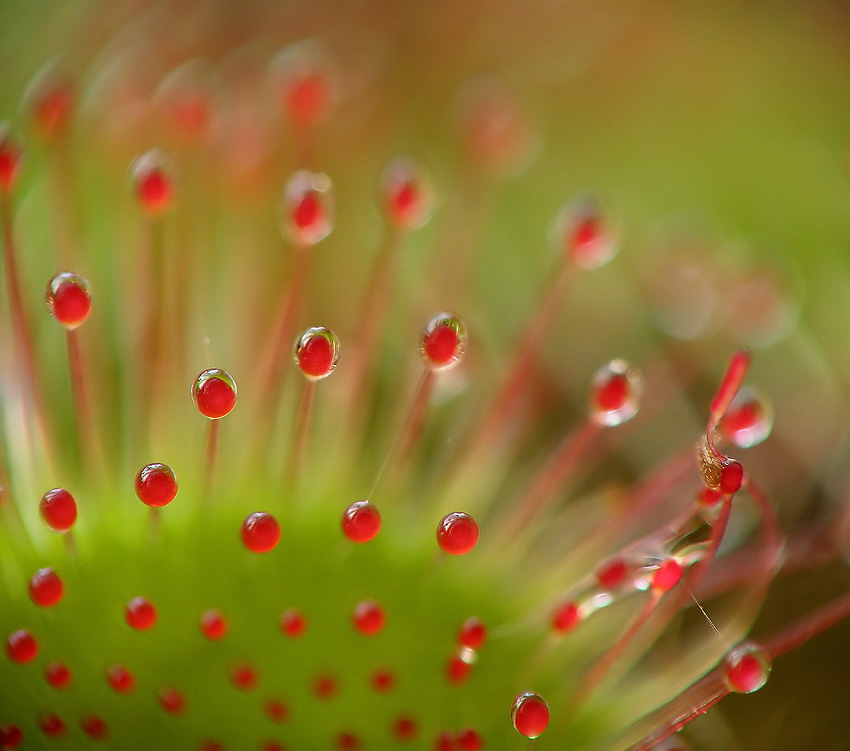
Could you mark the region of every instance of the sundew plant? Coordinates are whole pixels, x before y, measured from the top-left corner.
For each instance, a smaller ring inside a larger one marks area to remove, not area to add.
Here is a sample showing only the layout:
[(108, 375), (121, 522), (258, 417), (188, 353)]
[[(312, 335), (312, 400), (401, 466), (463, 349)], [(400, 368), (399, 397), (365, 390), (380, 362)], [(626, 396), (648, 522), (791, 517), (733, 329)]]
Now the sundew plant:
[(850, 18), (839, 3), (817, 2), (800, 9), (654, 2), (224, 2), (13, 2), (0, 7), (0, 219), (3, 258), (0, 297), (0, 739), (1, 748), (230, 749), (642, 750), (845, 749), (849, 614), (848, 399), (850, 356), (843, 325), (850, 311), (847, 157)]

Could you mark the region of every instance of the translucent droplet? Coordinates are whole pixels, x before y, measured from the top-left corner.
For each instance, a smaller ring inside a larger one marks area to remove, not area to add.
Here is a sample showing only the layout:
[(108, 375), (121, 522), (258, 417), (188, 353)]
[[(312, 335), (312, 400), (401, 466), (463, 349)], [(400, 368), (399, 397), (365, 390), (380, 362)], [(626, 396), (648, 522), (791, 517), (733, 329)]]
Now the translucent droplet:
[(269, 70), (269, 85), (272, 95), (287, 121), (298, 128), (303, 129), (315, 126), (326, 118), (332, 108), (335, 97), (336, 79), (332, 57), (327, 48), (317, 40), (309, 39), (292, 44), (281, 50), (272, 60)]
[(333, 203), (332, 184), (327, 175), (303, 170), (293, 174), (284, 191), (282, 213), (283, 233), (298, 245), (313, 246), (326, 237), (333, 229)]
[(57, 59), (52, 59), (38, 71), (29, 84), (23, 98), (24, 107), (31, 115), (33, 124), (39, 136), (46, 141), (52, 140), (62, 135), (67, 131), (75, 103), (76, 93), (71, 79), (58, 63)]
[(144, 210), (151, 214), (161, 214), (172, 207), (174, 196), (173, 170), (163, 152), (157, 149), (151, 149), (138, 157), (131, 166), (131, 176), (137, 199)]
[(511, 720), (514, 727), (521, 735), (531, 739), (539, 737), (547, 728), (550, 720), (550, 712), (548, 704), (542, 697), (532, 692), (526, 692), (515, 698), (511, 712)]
[(530, 120), (522, 108), (515, 94), (500, 80), (487, 77), (472, 80), (462, 92), (459, 104), (460, 129), (465, 149), (470, 158), (480, 167), (504, 175), (516, 175), (528, 166), (536, 155), (539, 140)]
[(594, 374), (589, 395), (589, 410), (591, 418), (599, 424), (610, 427), (619, 425), (629, 420), (637, 414), (644, 383), (642, 373), (622, 359), (615, 359), (600, 368)]
[(434, 370), (445, 370), (457, 365), (465, 350), (466, 340), (466, 329), (464, 324), (458, 316), (450, 313), (441, 313), (430, 320), (423, 329), (420, 339), (420, 352), (427, 365)]
[(224, 370), (215, 368), (203, 371), (198, 375), (193, 384), (191, 393), (193, 401), (200, 412), (210, 419), (218, 419), (227, 415), (235, 406), (237, 395), (236, 383), (232, 376)]
[(294, 348), (294, 360), (308, 380), (321, 380), (331, 374), (338, 364), (340, 346), (338, 338), (331, 330), (324, 327), (312, 327), (303, 332), (300, 337), (296, 340)]
[(752, 642), (747, 641), (738, 645), (727, 654), (723, 664), (724, 675), (728, 688), (733, 692), (746, 694), (755, 692), (766, 683), (771, 671), (771, 662), (770, 657), (762, 647)]
[(388, 217), (396, 226), (409, 230), (417, 229), (425, 224), (431, 216), (435, 200), (435, 194), (430, 177), (418, 163), (409, 157), (399, 157), (391, 162), (384, 171), (382, 178), (383, 201)]
[(757, 445), (764, 441), (770, 434), (773, 426), (773, 409), (770, 401), (756, 389), (747, 385), (740, 389), (725, 412), (719, 424), (718, 429), (723, 438), (741, 448), (749, 448)]
[(73, 330), (80, 326), (88, 317), (91, 307), (91, 290), (89, 284), (85, 278), (73, 272), (63, 272), (54, 276), (50, 281), (45, 292), (45, 301), (51, 315), (67, 330)]
[(590, 270), (598, 268), (606, 264), (615, 256), (618, 249), (617, 239), (605, 224), (598, 201), (593, 197), (585, 196), (569, 204), (560, 212), (557, 222), (557, 236), (569, 261), (581, 269)]
[(464, 512), (455, 512), (445, 516), (440, 522), (437, 529), (437, 539), (440, 546), (445, 552), (454, 555), (463, 555), (471, 551), (477, 543), (479, 536), (479, 526), (472, 516)]

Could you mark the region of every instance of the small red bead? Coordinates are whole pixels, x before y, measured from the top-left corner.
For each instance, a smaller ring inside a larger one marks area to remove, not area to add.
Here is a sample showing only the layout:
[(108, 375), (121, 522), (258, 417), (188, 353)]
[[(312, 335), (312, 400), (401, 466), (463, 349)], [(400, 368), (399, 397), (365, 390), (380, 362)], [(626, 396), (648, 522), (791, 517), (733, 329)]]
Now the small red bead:
[(290, 714), (288, 706), (280, 700), (273, 699), (266, 702), (264, 709), (266, 717), (273, 722), (278, 723), (283, 723), (287, 721)]
[(620, 374), (616, 374), (611, 376), (609, 380), (596, 390), (594, 395), (599, 409), (606, 411), (614, 411), (620, 409), (628, 399), (630, 390), (628, 381), (625, 375)]
[(260, 747), (260, 751), (286, 751), (286, 747), (282, 744), (276, 741), (268, 740), (261, 743)]
[(628, 572), (628, 568), (625, 562), (620, 558), (615, 558), (605, 563), (597, 569), (596, 574), (597, 580), (601, 587), (609, 590), (618, 588), (624, 584), (626, 580)]
[(56, 488), (47, 492), (41, 499), (39, 508), (42, 519), (56, 532), (66, 532), (74, 526), (77, 516), (77, 508), (75, 500), (68, 491), (63, 488)]
[(486, 641), (487, 635), (487, 628), (477, 617), (471, 617), (464, 621), (460, 629), (458, 636), (458, 641), (461, 646), (469, 649), (476, 650), (480, 649)]
[(332, 230), (332, 214), (331, 181), (326, 175), (302, 170), (293, 175), (286, 187), (284, 194), (284, 205), (283, 209), (285, 221), (289, 234), (296, 243), (303, 246), (313, 246), (326, 237)]
[(580, 621), (580, 614), (578, 606), (572, 602), (565, 602), (556, 609), (552, 619), (552, 629), (559, 634), (566, 634), (576, 627)]
[(40, 569), (34, 573), (30, 580), (29, 587), (29, 595), (31, 600), (37, 605), (44, 607), (52, 607), (59, 603), (62, 599), (64, 594), (64, 586), (62, 581), (58, 575), (50, 568)]
[(57, 715), (53, 713), (47, 713), (40, 716), (38, 720), (39, 727), (43, 733), (49, 737), (57, 738), (65, 736), (67, 729), (63, 720)]
[(330, 675), (321, 675), (315, 680), (313, 688), (315, 696), (321, 700), (329, 700), (334, 698), (338, 691), (338, 685), (336, 679)]
[(737, 460), (724, 460), (721, 470), (720, 483), (720, 490), (727, 495), (733, 495), (740, 489), (743, 483), (744, 473), (742, 465)]
[(135, 597), (129, 601), (125, 609), (125, 619), (129, 626), (137, 630), (147, 630), (151, 628), (156, 624), (157, 618), (157, 612), (154, 606), (150, 601), (143, 597)]
[(479, 733), (474, 728), (465, 728), (458, 732), (456, 739), (456, 744), (461, 751), (480, 751), (483, 747), (483, 741)]
[(463, 512), (454, 512), (443, 518), (437, 528), (437, 539), (440, 546), (445, 552), (454, 555), (462, 555), (471, 551), (475, 546), (479, 537), (479, 528), (472, 516)]
[(285, 107), (288, 118), (292, 124), (300, 128), (312, 127), (323, 118), (329, 109), (331, 100), (330, 85), (325, 74), (317, 71), (306, 71), (290, 81), (285, 96)]
[(41, 80), (41, 85), (32, 94), (31, 105), (33, 121), (40, 136), (44, 139), (49, 141), (65, 133), (68, 127), (75, 99), (74, 88), (69, 80), (56, 80)]
[(226, 636), (229, 628), (227, 621), (221, 612), (215, 609), (210, 609), (201, 614), (200, 621), (200, 629), (204, 636), (211, 640), (215, 641), (220, 640)]
[(392, 727), (393, 733), (396, 739), (403, 742), (408, 742), (414, 740), (418, 733), (418, 724), (414, 719), (406, 716), (402, 716), (395, 720)]
[(357, 751), (361, 746), (359, 738), (354, 733), (344, 732), (338, 735), (336, 739), (336, 746), (341, 751)]
[(453, 655), (448, 661), (446, 667), (446, 678), (448, 682), (453, 685), (459, 685), (465, 682), (470, 676), (472, 669), (472, 663), (464, 659), (458, 655)]
[(386, 618), (384, 611), (380, 605), (374, 601), (370, 600), (366, 600), (358, 604), (355, 609), (353, 615), (353, 622), (356, 629), (361, 633), (368, 636), (373, 636), (378, 634), (384, 627)]
[(10, 723), (0, 726), (0, 747), (5, 751), (14, 751), (24, 742), (24, 735), (20, 728), (15, 724)]
[(767, 682), (771, 671), (771, 660), (767, 652), (757, 644), (750, 642), (744, 642), (732, 649), (723, 662), (724, 676), (728, 687), (732, 692), (747, 694), (757, 691)]
[(163, 507), (169, 504), (177, 494), (178, 486), (176, 477), (172, 469), (165, 464), (157, 463), (151, 463), (140, 469), (135, 479), (135, 491), (138, 498), (145, 504), (151, 507)]
[(371, 681), (372, 688), (379, 693), (386, 693), (393, 690), (395, 686), (395, 675), (390, 669), (379, 669), (372, 674)]
[(434, 204), (434, 197), (430, 181), (416, 162), (408, 158), (401, 157), (390, 163), (384, 171), (382, 181), (385, 208), (390, 221), (397, 227), (407, 230), (413, 230), (425, 224), (429, 218)]
[(335, 334), (325, 327), (313, 327), (305, 331), (296, 341), (294, 354), (296, 363), (307, 378), (311, 380), (319, 380), (325, 378), (333, 372), (337, 365), (339, 357), (339, 342)]
[(179, 715), (185, 712), (186, 706), (186, 700), (182, 693), (173, 687), (164, 687), (158, 693), (158, 700), (161, 707), (170, 714), (175, 715)]
[(279, 524), (273, 515), (265, 512), (257, 512), (247, 517), (242, 526), (241, 537), (244, 544), (249, 550), (255, 553), (265, 553), (275, 549), (281, 538), (281, 532)]
[(297, 638), (303, 635), (307, 626), (307, 621), (303, 614), (297, 609), (291, 608), (282, 613), (280, 619), (280, 627), (283, 634), (290, 638)]
[(652, 589), (658, 592), (662, 593), (670, 591), (681, 580), (683, 573), (682, 565), (674, 558), (669, 558), (661, 563), (653, 575), (652, 584)]
[(249, 665), (242, 663), (233, 666), (230, 675), (232, 684), (238, 689), (244, 691), (249, 691), (255, 689), (258, 683), (258, 676), (255, 670)]
[(456, 316), (449, 313), (442, 313), (430, 320), (426, 325), (420, 337), (420, 352), (428, 366), (434, 370), (441, 370), (450, 368), (458, 362), (464, 353), (466, 336), (464, 323)]
[(45, 667), (45, 677), (48, 683), (53, 687), (59, 690), (63, 690), (70, 686), (72, 679), (72, 675), (68, 667), (63, 663), (59, 661), (50, 661)]
[(64, 272), (54, 276), (48, 284), (45, 294), (45, 301), (52, 316), (67, 330), (73, 330), (80, 326), (87, 318), (91, 309), (91, 292), (88, 282), (80, 275), (70, 272)]
[(550, 711), (547, 703), (537, 694), (528, 692), (517, 697), (513, 705), (511, 715), (512, 723), (518, 732), (528, 738), (537, 738), (545, 731), (548, 726), (550, 718)]
[(365, 543), (375, 538), (381, 529), (381, 513), (368, 499), (351, 504), (343, 515), (341, 524), (343, 532), (348, 539), (356, 543)]
[(120, 665), (113, 665), (107, 668), (106, 675), (107, 681), (113, 690), (122, 694), (128, 694), (134, 691), (136, 684), (134, 676), (124, 667)]
[(6, 646), (6, 653), (11, 661), (22, 664), (30, 662), (35, 659), (38, 653), (38, 643), (31, 633), (25, 629), (21, 629), (10, 634), (7, 639)]
[(219, 419), (227, 415), (234, 408), (237, 397), (236, 383), (230, 374), (220, 369), (209, 369), (200, 373), (194, 381), (192, 389), (192, 398), (199, 411), (206, 417), (212, 419)]
[(108, 736), (108, 728), (104, 720), (98, 716), (93, 714), (89, 714), (80, 719), (80, 725), (85, 734), (94, 740), (100, 741), (105, 740)]
[(200, 747), (200, 751), (225, 751), (225, 747), (220, 743), (212, 739), (204, 739), (201, 743)]
[(157, 215), (167, 211), (173, 205), (174, 187), (172, 179), (167, 170), (166, 159), (160, 151), (153, 149), (138, 157), (131, 167), (132, 178), (138, 201), (144, 210), (150, 214)]

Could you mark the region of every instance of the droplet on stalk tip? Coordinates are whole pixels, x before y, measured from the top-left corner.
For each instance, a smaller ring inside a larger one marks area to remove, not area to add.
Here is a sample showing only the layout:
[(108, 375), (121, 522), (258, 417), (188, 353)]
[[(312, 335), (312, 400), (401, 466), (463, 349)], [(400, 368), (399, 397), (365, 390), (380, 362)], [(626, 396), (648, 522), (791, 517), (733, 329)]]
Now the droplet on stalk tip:
[(725, 681), (730, 691), (747, 694), (752, 693), (764, 686), (768, 679), (771, 669), (771, 658), (762, 647), (752, 642), (746, 641), (736, 646), (729, 652), (724, 660), (723, 669)]
[(718, 429), (722, 437), (726, 440), (741, 448), (750, 448), (763, 442), (771, 433), (774, 415), (772, 406), (769, 401), (754, 388), (750, 386), (743, 386), (739, 390), (726, 410), (718, 425)]
[(237, 395), (236, 382), (230, 374), (220, 369), (209, 369), (200, 373), (193, 383), (191, 392), (193, 401), (201, 414), (211, 419), (219, 419), (227, 415), (235, 406)]
[(280, 627), (283, 634), (290, 638), (298, 638), (302, 636), (306, 630), (307, 626), (307, 622), (305, 617), (301, 611), (296, 608), (290, 608), (282, 613), (280, 619)]
[(463, 647), (474, 650), (480, 649), (486, 641), (487, 637), (487, 628), (481, 620), (475, 617), (470, 617), (463, 622), (458, 634), (458, 643)]
[(62, 662), (55, 660), (45, 664), (45, 678), (48, 684), (58, 690), (63, 690), (69, 687), (72, 682), (72, 675), (70, 669)]
[(539, 737), (547, 729), (550, 718), (550, 711), (547, 702), (540, 696), (532, 692), (526, 692), (515, 698), (511, 712), (511, 720), (514, 727), (521, 735), (531, 739)]
[(348, 507), (343, 515), (341, 524), (343, 532), (348, 539), (357, 543), (365, 543), (375, 538), (381, 529), (381, 516), (379, 510), (368, 500), (354, 502)]
[(157, 696), (160, 706), (168, 713), (174, 715), (180, 715), (186, 710), (186, 700), (182, 693), (173, 687), (164, 687), (159, 691)]
[(39, 648), (38, 642), (29, 630), (25, 629), (20, 629), (10, 634), (7, 638), (6, 645), (6, 651), (7, 655), (11, 661), (21, 664), (29, 663), (36, 658), (38, 654)]
[(131, 167), (131, 177), (137, 199), (144, 211), (151, 215), (159, 215), (167, 211), (172, 207), (174, 200), (174, 186), (171, 168), (165, 155), (159, 149), (151, 149), (136, 158)]
[(266, 512), (256, 512), (247, 517), (243, 523), (241, 533), (243, 544), (251, 551), (255, 553), (265, 553), (274, 549), (280, 541), (281, 531), (279, 524), (275, 517)]
[(432, 214), (435, 201), (435, 194), (431, 179), (416, 161), (408, 157), (399, 157), (391, 162), (385, 169), (382, 176), (383, 203), (388, 217), (394, 226), (410, 231), (419, 228), (427, 222)]
[(598, 369), (593, 376), (589, 397), (589, 410), (591, 418), (598, 424), (608, 427), (613, 427), (624, 423), (636, 415), (640, 405), (640, 399), (643, 389), (643, 377), (640, 371), (622, 359), (615, 359)]
[(457, 556), (468, 553), (476, 546), (479, 536), (479, 526), (472, 516), (464, 512), (453, 512), (442, 518), (437, 528), (437, 540), (440, 546), (446, 553)]
[(29, 113), (38, 136), (47, 142), (62, 136), (67, 132), (75, 102), (76, 92), (72, 81), (62, 66), (54, 58), (38, 71), (28, 86), (23, 98), (23, 106)]
[(332, 184), (327, 175), (301, 170), (293, 175), (287, 184), (284, 191), (282, 212), (283, 232), (297, 245), (311, 247), (327, 237), (333, 227), (333, 203)]
[(29, 588), (30, 599), (37, 605), (41, 607), (52, 607), (60, 602), (64, 594), (64, 586), (61, 579), (52, 568), (45, 568), (37, 570), (30, 579)]
[(56, 488), (47, 492), (41, 499), (39, 509), (43, 520), (56, 532), (66, 532), (72, 529), (76, 521), (77, 515), (77, 507), (73, 496), (63, 488)]
[(125, 620), (131, 628), (142, 631), (151, 629), (157, 623), (157, 612), (155, 607), (147, 598), (141, 597), (135, 597), (129, 601), (125, 609)]
[(420, 352), (425, 361), (427, 366), (433, 370), (446, 370), (456, 365), (464, 353), (466, 342), (466, 329), (464, 324), (458, 316), (450, 313), (441, 313), (430, 320), (423, 329), (420, 339)]
[(616, 239), (605, 225), (597, 200), (592, 197), (583, 197), (564, 208), (560, 214), (557, 222), (558, 232), (567, 258), (577, 267), (586, 270), (596, 269), (608, 263), (616, 254), (618, 248)]
[(89, 283), (84, 277), (72, 272), (63, 272), (54, 276), (48, 284), (45, 294), (45, 301), (51, 315), (67, 330), (73, 330), (80, 326), (89, 315), (91, 307), (91, 291)]
[(740, 462), (713, 451), (705, 439), (698, 445), (697, 459), (701, 477), (706, 487), (713, 491), (728, 495), (733, 495), (742, 487), (744, 476), (744, 469)]
[(135, 678), (132, 673), (123, 666), (119, 665), (110, 665), (106, 671), (106, 679), (111, 688), (116, 692), (120, 694), (127, 694), (131, 693), (135, 690), (136, 684)]
[(217, 641), (222, 639), (226, 636), (229, 629), (228, 623), (221, 611), (214, 609), (210, 609), (201, 614), (199, 622), (200, 630), (206, 638), (212, 641)]
[(165, 464), (157, 463), (151, 463), (140, 469), (135, 479), (135, 491), (138, 498), (146, 505), (152, 507), (163, 507), (169, 504), (176, 496), (178, 489), (177, 479), (172, 469)]
[(365, 600), (356, 606), (352, 617), (353, 623), (357, 631), (366, 636), (374, 636), (381, 632), (384, 627), (386, 620), (386, 616), (382, 607), (376, 602), (372, 600)]
[(340, 345), (337, 337), (331, 330), (324, 327), (312, 327), (303, 332), (300, 337), (296, 340), (294, 348), (294, 359), (304, 375), (310, 380), (315, 381), (323, 379), (330, 375), (336, 367), (338, 362)]
[(279, 52), (271, 62), (269, 70), (269, 85), (285, 119), (292, 125), (300, 129), (305, 129), (316, 126), (328, 116), (334, 100), (334, 72), (330, 54), (318, 40), (304, 40), (290, 45)]

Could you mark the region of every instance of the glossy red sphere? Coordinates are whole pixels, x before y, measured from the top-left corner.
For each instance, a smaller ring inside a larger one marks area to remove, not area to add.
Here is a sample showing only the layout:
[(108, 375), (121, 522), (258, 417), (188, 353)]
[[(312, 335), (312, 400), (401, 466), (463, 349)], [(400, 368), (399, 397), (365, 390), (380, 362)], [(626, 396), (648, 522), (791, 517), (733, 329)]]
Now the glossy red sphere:
[(244, 544), (249, 550), (255, 553), (265, 553), (275, 549), (281, 538), (281, 532), (279, 524), (273, 515), (265, 512), (257, 512), (247, 517), (242, 526), (241, 537)]

